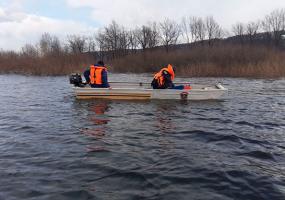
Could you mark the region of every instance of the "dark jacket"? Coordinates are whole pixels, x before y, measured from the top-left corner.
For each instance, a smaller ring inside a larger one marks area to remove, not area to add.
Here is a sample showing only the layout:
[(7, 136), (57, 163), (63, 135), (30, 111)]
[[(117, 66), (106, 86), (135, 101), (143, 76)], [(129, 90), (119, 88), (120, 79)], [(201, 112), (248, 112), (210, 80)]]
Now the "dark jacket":
[(165, 70), (164, 71), (163, 69), (162, 74), (164, 78), (164, 84), (161, 86), (160, 87), (157, 79), (153, 79), (152, 84), (151, 82), (151, 86), (154, 88), (152, 89), (169, 89), (174, 88), (174, 85), (171, 79), (171, 77), (170, 73)]
[[(106, 70), (102, 70), (102, 84), (98, 85), (100, 84), (90, 84), (91, 87), (96, 88), (106, 88), (110, 87), (108, 81), (107, 75), (107, 71)], [(90, 83), (90, 69), (88, 69), (84, 72), (84, 76), (87, 83)], [(94, 65), (97, 66), (99, 65)]]

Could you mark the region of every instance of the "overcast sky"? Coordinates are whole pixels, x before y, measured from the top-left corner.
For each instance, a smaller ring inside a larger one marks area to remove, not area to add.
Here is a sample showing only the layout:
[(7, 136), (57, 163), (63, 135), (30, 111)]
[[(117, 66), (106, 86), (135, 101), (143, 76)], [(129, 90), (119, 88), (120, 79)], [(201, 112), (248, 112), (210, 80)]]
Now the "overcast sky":
[(261, 19), (275, 9), (281, 8), (285, 8), (285, 0), (194, 0), (97, 0), (0, 0), (0, 49), (9, 50), (19, 50), (24, 44), (28, 43), (35, 44), (39, 39), (42, 33), (47, 32), (54, 34), (62, 38), (69, 34), (90, 34), (110, 23), (113, 20), (124, 26), (132, 28), (153, 21), (159, 22), (166, 18), (170, 18), (179, 22), (183, 16), (196, 16), (203, 17), (212, 15), (221, 26), (230, 30), (233, 23), (240, 22), (248, 23), (247, 22)]

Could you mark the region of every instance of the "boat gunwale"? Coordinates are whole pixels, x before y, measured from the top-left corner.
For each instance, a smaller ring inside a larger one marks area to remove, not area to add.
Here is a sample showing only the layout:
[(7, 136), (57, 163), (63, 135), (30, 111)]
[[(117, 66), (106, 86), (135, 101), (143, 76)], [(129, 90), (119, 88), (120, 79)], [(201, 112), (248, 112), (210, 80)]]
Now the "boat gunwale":
[(218, 91), (228, 91), (228, 89), (226, 88), (220, 88), (206, 87), (203, 89), (195, 89), (197, 88), (191, 89), (161, 89), (143, 88), (111, 88), (113, 87), (107, 88), (100, 88), (82, 87), (74, 87), (72, 88), (78, 91), (79, 90), (86, 90), (97, 91), (95, 90), (102, 91), (123, 90), (136, 91), (134, 90), (147, 91), (190, 91), (188, 92), (195, 91), (211, 92)]

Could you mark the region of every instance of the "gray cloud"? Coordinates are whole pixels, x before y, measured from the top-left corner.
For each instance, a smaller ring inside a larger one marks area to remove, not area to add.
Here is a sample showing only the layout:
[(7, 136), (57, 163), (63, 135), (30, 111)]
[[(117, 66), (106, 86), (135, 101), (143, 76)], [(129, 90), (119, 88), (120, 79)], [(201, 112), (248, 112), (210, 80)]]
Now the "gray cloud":
[(31, 44), (35, 44), (43, 33), (46, 32), (56, 35), (63, 39), (67, 34), (84, 34), (96, 31), (96, 28), (87, 25), (83, 23), (76, 22), (68, 20), (53, 19), (46, 17), (30, 14), (18, 11), (14, 12), (11, 10), (6, 10), (0, 7), (0, 49), (11, 50), (18, 50), (27, 43)]
[(96, 21), (104, 25), (109, 23), (113, 20), (115, 20), (121, 24), (132, 26), (145, 23), (148, 21), (160, 21), (167, 17), (172, 19), (179, 20), (184, 16), (197, 16), (204, 17), (210, 15), (214, 16), (220, 24), (226, 28), (229, 28), (233, 24), (237, 22), (245, 22), (257, 20), (262, 18), (276, 8), (285, 8), (285, 0), (279, 0), (270, 1), (266, 0), (202, 0), (198, 1), (190, 0), (121, 0), (80, 0), (82, 1), (74, 0), (66, 0), (67, 4), (68, 5), (75, 8), (82, 7), (87, 7), (92, 9), (91, 17)]
[[(73, 8), (75, 13), (77, 8), (90, 8), (85, 11), (90, 12), (89, 15), (91, 19), (103, 26), (108, 25), (113, 19), (120, 24), (132, 28), (153, 21), (159, 22), (166, 18), (174, 19), (178, 22), (185, 16), (198, 16), (203, 17), (211, 15), (225, 28), (230, 29), (232, 24), (239, 22), (247, 22), (262, 19), (265, 15), (278, 8), (285, 8), (285, 0), (275, 0), (271, 1), (265, 0), (194, 0), (115, 0), (65, 0), (67, 6)], [(96, 28), (81, 22), (76, 22), (69, 20), (54, 19), (50, 18), (23, 12), (24, 3), (31, 0), (12, 0), (4, 7), (0, 7), (0, 49), (18, 49), (26, 43), (35, 43), (43, 32), (49, 32), (63, 37), (68, 34), (87, 33), (94, 32)]]

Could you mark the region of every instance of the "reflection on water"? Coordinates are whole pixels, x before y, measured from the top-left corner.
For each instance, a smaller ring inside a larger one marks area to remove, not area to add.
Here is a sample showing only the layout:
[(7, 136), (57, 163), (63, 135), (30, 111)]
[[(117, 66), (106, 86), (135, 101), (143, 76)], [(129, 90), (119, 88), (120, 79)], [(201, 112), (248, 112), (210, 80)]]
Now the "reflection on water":
[(156, 126), (158, 127), (160, 132), (163, 133), (172, 133), (175, 128), (175, 127), (172, 121), (171, 117), (176, 117), (172, 114), (174, 113), (171, 113), (174, 108), (173, 109), (173, 105), (161, 104), (163, 105), (158, 105), (154, 113), (155, 117)]
[[(100, 101), (92, 101), (88, 102), (84, 108), (88, 114), (87, 115), (87, 120), (91, 123), (89, 123), (88, 127), (83, 127), (80, 132), (84, 135), (91, 137), (97, 140), (103, 140), (104, 138), (107, 133), (106, 127), (108, 123), (110, 120), (106, 114), (104, 113), (108, 112), (109, 106), (109, 102), (107, 101), (102, 101), (98, 100)], [(107, 151), (107, 150), (104, 146), (96, 144), (92, 144), (87, 146), (87, 151), (90, 152), (100, 152)]]

